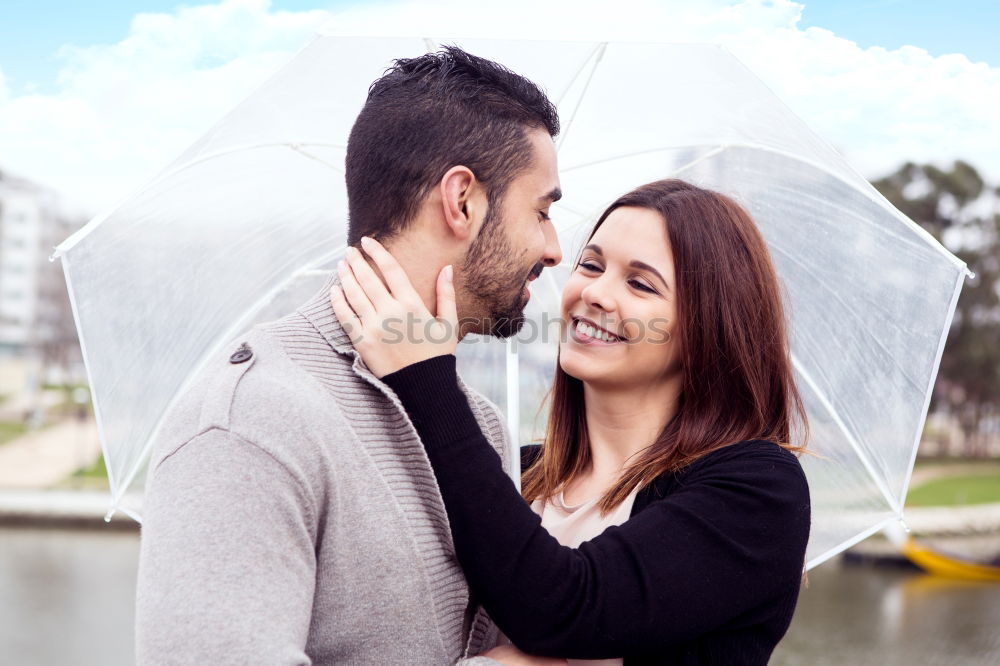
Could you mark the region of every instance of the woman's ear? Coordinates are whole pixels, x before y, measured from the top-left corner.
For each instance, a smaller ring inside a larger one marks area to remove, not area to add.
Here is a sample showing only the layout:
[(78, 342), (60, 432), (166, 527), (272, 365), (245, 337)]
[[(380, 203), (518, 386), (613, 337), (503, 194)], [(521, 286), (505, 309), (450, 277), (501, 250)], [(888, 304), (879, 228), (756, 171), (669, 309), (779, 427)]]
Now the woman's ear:
[(481, 187), (474, 174), (469, 168), (459, 165), (449, 169), (442, 178), (439, 186), (441, 197), (444, 221), (455, 237), (461, 240), (467, 240), (475, 236), (481, 223), (485, 207), (480, 204)]

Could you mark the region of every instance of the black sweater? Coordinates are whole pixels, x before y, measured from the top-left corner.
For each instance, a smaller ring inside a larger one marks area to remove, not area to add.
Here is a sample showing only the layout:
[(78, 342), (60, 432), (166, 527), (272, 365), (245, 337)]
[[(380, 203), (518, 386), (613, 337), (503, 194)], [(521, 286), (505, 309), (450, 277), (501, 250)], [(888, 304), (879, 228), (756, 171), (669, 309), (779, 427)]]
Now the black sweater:
[(754, 440), (737, 443), (710, 454), (675, 475), (664, 475), (638, 493), (630, 519), (573, 549), (560, 545), (541, 525), (540, 519), (519, 495), (481, 431), (457, 383), (454, 356), (442, 356), (409, 366), (383, 379), (396, 392), (420, 435), (435, 473), (448, 514), (457, 556), (474, 595), (513, 643), (530, 654), (575, 658), (625, 658), (625, 664), (765, 664), (791, 621), (798, 594), (810, 521), (809, 493), (804, 474), (795, 456), (770, 441)]

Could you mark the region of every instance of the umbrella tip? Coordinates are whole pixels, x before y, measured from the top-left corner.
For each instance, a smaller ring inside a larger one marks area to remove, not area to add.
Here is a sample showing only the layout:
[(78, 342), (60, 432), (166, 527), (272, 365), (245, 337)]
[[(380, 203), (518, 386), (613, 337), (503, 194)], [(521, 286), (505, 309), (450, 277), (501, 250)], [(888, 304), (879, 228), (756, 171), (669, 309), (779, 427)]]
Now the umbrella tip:
[(911, 531), (901, 516), (897, 522), (892, 522), (888, 524), (883, 528), (883, 532), (890, 542), (894, 543), (898, 546), (905, 542), (907, 537)]
[(117, 512), (117, 507), (113, 506), (105, 515), (104, 520), (106, 523), (110, 523), (113, 516)]

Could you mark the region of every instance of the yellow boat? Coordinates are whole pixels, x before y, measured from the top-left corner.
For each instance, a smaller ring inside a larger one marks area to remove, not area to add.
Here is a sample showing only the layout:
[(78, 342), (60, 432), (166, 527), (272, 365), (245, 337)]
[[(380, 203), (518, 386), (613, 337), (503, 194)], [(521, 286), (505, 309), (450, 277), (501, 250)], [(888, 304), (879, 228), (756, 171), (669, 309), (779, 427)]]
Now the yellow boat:
[(912, 536), (908, 536), (902, 546), (902, 552), (909, 560), (929, 573), (947, 577), (967, 580), (1000, 582), (1000, 566), (976, 562), (946, 554), (923, 545), (916, 541)]

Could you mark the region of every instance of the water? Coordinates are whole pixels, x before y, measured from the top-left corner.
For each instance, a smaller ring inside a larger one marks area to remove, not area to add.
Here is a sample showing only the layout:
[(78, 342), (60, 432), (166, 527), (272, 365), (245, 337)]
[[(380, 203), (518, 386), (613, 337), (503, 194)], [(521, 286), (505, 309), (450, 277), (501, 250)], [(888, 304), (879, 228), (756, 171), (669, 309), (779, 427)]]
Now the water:
[(0, 527), (0, 663), (36, 666), (112, 666), (133, 664), (133, 634), (134, 601), (139, 545), (137, 532)]
[(802, 590), (795, 617), (787, 635), (773, 655), (772, 665), (841, 666), (845, 664), (881, 666), (983, 666), (1000, 664), (1000, 583), (981, 583), (944, 579), (904, 570), (843, 565), (836, 561), (819, 566), (809, 577), (809, 587)]
[[(820, 666), (850, 664), (854, 666), (977, 665), (1000, 664), (1000, 584), (962, 583), (904, 571), (843, 566), (831, 561), (811, 573), (789, 632), (775, 654), (771, 664)], [(128, 532), (0, 527), (0, 663), (37, 665), (124, 666), (132, 663), (134, 597), (138, 550), (138, 533)]]

